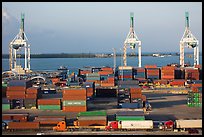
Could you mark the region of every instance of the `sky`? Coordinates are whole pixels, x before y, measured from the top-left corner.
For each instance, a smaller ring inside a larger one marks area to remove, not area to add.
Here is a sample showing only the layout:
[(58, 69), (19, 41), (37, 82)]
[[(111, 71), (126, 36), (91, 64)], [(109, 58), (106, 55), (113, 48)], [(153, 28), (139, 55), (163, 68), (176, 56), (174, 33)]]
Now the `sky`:
[[(142, 52), (179, 52), (179, 43), (183, 35), (185, 28), (185, 12), (188, 11), (190, 18), (190, 29), (193, 34), (199, 41), (199, 49), (202, 53), (202, 2), (124, 2), (48, 2), (2, 2), (2, 53), (5, 54), (9, 53), (8, 45), (18, 33), (20, 28), (20, 21), (21, 13), (25, 13), (25, 33), (28, 39), (28, 42), (31, 46), (31, 54), (54, 53), (108, 53), (113, 52), (112, 48), (116, 48), (116, 52), (121, 52), (119, 48), (123, 48), (123, 44), (126, 38), (130, 28), (130, 12), (134, 12), (134, 29), (138, 38), (142, 43)], [(191, 49), (185, 48), (185, 52), (194, 51)], [(136, 46), (135, 52), (139, 51)], [(131, 51), (129, 47), (127, 52)]]

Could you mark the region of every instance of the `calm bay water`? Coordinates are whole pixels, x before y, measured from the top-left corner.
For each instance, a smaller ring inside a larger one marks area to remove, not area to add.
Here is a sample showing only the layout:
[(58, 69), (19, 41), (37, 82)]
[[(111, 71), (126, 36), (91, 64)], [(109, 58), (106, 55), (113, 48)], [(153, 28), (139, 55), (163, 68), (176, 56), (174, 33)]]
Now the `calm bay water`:
[[(56, 70), (61, 66), (65, 66), (69, 68), (82, 68), (86, 66), (92, 66), (97, 67), (108, 66), (113, 67), (114, 63), (113, 62), (113, 58), (31, 58), (31, 70)], [(179, 65), (179, 56), (171, 56), (161, 57), (143, 56), (142, 59), (142, 67), (144, 67), (144, 65), (151, 64), (155, 64), (159, 67), (166, 65), (169, 63), (178, 63)], [(127, 65), (132, 66), (138, 66), (138, 58), (136, 57), (128, 57), (127, 60)], [(9, 70), (9, 59), (2, 59), (2, 70), (4, 71)], [(119, 66), (120, 66), (122, 61), (121, 58), (122, 57), (117, 57), (116, 60), (116, 65)], [(185, 57), (185, 62), (190, 62), (191, 65), (193, 65), (193, 58), (191, 58)], [(17, 59), (17, 63), (18, 65), (20, 61), (20, 63), (23, 67), (24, 65), (24, 59), (22, 59), (19, 61), (19, 59)], [(202, 62), (202, 56), (200, 56), (199, 61), (201, 64)]]

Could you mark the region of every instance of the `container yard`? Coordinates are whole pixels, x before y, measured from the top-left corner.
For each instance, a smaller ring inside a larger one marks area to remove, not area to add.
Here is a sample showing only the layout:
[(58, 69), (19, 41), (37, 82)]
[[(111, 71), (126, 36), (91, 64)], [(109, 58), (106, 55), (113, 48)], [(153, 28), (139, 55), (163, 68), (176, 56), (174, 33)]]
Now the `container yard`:
[[(13, 75), (5, 75), (2, 78), (2, 135), (16, 135), (20, 134), (29, 135), (85, 135), (89, 134), (94, 135), (172, 135), (202, 134), (202, 65), (200, 65), (197, 56), (199, 52), (195, 52), (194, 67), (184, 66), (184, 45), (186, 42), (184, 38), (180, 41), (180, 65), (169, 64), (159, 67), (155, 64), (146, 64), (142, 68), (141, 51), (141, 42), (134, 31), (134, 14), (130, 13), (130, 30), (124, 43), (123, 56), (123, 66), (116, 66), (114, 63), (114, 67), (106, 66), (99, 67), (95, 66), (80, 68), (73, 70), (68, 67), (61, 67), (57, 70), (41, 71), (35, 71), (30, 69), (30, 45), (27, 43), (21, 43), (19, 40), (27, 41), (24, 31), (24, 13), (21, 17), (21, 26), (19, 34), (24, 37), (16, 37), (9, 45), (10, 53), (9, 67)], [(136, 43), (138, 46), (138, 66), (127, 66), (127, 60), (126, 51), (128, 47), (135, 49)], [(20, 48), (23, 44), (26, 49), (24, 68), (16, 64), (16, 49)], [(192, 46), (197, 49), (198, 41), (194, 39), (187, 42), (188, 46)], [(188, 15), (186, 12), (186, 18), (188, 23)], [(188, 25), (185, 29), (189, 30)]]

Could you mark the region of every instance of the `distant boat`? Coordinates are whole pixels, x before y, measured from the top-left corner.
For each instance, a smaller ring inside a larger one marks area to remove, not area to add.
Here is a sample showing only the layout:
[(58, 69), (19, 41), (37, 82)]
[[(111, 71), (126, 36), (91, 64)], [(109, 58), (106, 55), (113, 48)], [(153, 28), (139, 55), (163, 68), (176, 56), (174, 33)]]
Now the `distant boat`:
[(57, 69), (60, 70), (68, 70), (68, 68), (64, 66), (61, 66)]

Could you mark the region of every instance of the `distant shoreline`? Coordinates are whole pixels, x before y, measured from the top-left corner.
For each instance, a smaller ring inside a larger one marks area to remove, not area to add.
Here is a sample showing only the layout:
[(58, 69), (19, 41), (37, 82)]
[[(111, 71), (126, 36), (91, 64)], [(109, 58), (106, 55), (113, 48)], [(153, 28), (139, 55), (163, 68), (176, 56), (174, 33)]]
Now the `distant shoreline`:
[[(55, 53), (51, 54), (31, 54), (31, 58), (112, 58), (113, 56), (113, 54), (107, 53)], [(159, 53), (160, 55), (165, 56), (179, 56), (179, 54), (177, 53)], [(2, 54), (2, 58), (5, 59), (9, 59), (9, 54)], [(142, 56), (153, 56), (154, 53), (143, 53)], [(139, 55), (135, 54), (137, 55), (132, 55), (128, 53), (127, 56), (130, 57), (136, 57)], [(116, 57), (121, 57), (121, 54), (116, 54)], [(23, 55), (22, 53), (20, 58), (24, 58), (24, 53)], [(185, 53), (185, 55), (191, 54), (194, 55), (191, 53)], [(202, 53), (199, 54), (202, 55)]]
[[(31, 54), (31, 58), (112, 58), (113, 56), (113, 54), (107, 54), (109, 53), (103, 54), (96, 54), (90, 53), (92, 54), (86, 53), (82, 53), (80, 54)], [(7, 58), (8, 60), (9, 56), (8, 54), (2, 54), (2, 58), (6, 59)], [(127, 54), (128, 57), (136, 57), (139, 55), (133, 55)], [(152, 54), (144, 54), (141, 56), (152, 56)], [(121, 57), (121, 54), (116, 54), (116, 57)], [(23, 55), (22, 53), (20, 58), (24, 58), (24, 53)], [(175, 54), (170, 54), (173, 56), (178, 56)], [(168, 55), (166, 54), (161, 54), (164, 55)]]

